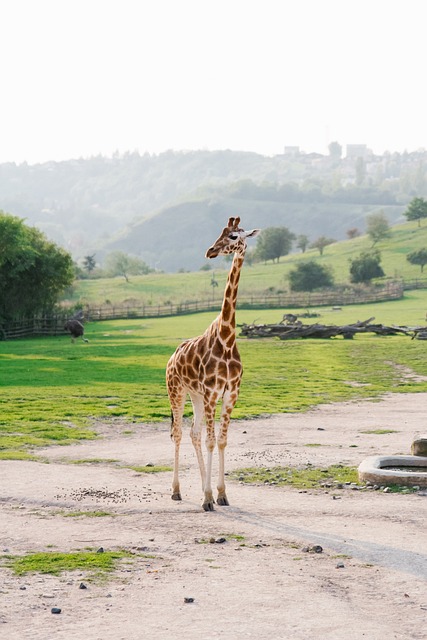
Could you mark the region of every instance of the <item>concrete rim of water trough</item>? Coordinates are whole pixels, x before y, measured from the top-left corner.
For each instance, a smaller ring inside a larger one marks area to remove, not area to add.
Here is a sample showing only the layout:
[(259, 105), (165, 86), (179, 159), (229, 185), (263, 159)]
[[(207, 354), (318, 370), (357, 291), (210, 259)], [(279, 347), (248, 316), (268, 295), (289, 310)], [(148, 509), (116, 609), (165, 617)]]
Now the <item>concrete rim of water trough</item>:
[(380, 485), (389, 485), (412, 486), (427, 487), (427, 472), (405, 471), (401, 471), (394, 469), (388, 469), (383, 467), (421, 467), (427, 469), (427, 457), (406, 455), (398, 455), (390, 456), (375, 456), (367, 458), (359, 465), (358, 469), (359, 479), (362, 481)]

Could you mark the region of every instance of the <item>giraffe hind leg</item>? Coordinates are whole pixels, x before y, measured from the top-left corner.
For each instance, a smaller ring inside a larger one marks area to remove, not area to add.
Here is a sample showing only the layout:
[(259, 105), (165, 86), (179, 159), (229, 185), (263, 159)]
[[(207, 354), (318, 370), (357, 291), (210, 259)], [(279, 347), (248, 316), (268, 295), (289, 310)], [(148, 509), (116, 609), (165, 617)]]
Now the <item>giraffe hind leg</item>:
[(202, 438), (202, 430), (204, 415), (204, 403), (203, 398), (201, 395), (190, 393), (190, 395), (193, 407), (193, 420), (190, 435), (196, 454), (199, 466), (202, 485), (202, 490), (204, 491), (206, 480), (206, 470), (202, 450), (201, 440)]

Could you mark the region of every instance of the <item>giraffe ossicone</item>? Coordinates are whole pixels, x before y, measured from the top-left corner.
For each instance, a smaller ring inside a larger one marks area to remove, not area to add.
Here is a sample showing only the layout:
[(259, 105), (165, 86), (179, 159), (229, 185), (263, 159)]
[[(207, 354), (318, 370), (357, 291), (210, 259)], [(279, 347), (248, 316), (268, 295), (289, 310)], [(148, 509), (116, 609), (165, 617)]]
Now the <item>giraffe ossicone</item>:
[[(235, 314), (238, 286), (247, 246), (246, 239), (258, 235), (259, 230), (245, 231), (239, 227), (240, 217), (230, 218), (216, 241), (206, 252), (206, 258), (214, 258), (220, 255), (234, 254), (226, 285), (220, 314), (201, 336), (184, 341), (170, 358), (166, 370), (166, 379), (172, 414), (171, 435), (175, 446), (174, 467), (172, 487), (172, 500), (181, 500), (179, 477), (179, 452), (182, 435), (182, 427), (184, 407), (187, 395), (189, 395), (193, 406), (193, 419), (190, 434), (198, 461), (204, 495), (203, 508), (207, 511), (212, 511), (214, 507), (212, 484), (212, 461), (215, 444), (218, 448), (219, 462), (218, 467), (217, 504), (224, 506), (229, 505), (225, 489), (225, 472), (224, 451), (227, 444), (227, 437), (231, 414), (238, 397), (242, 373), (242, 366), (236, 343), (235, 324)], [(215, 412), (218, 401), (222, 401), (221, 415), (218, 434), (215, 433)], [(204, 420), (206, 424), (206, 443), (207, 455), (205, 464), (202, 448), (202, 430)]]

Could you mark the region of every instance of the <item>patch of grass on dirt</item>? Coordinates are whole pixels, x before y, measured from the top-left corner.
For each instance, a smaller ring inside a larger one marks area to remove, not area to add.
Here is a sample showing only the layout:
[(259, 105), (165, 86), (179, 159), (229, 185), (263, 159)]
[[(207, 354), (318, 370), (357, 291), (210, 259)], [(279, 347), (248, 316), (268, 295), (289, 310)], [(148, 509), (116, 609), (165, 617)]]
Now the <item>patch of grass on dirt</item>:
[(25, 451), (5, 450), (7, 451), (0, 451), (0, 460), (17, 460), (34, 461), (38, 461), (42, 460), (38, 457)]
[(91, 551), (83, 551), (66, 553), (56, 552), (45, 552), (29, 554), (24, 556), (14, 556), (8, 555), (3, 557), (3, 564), (10, 569), (17, 575), (23, 575), (27, 573), (37, 573), (58, 575), (63, 572), (76, 570), (81, 571), (88, 571), (100, 575), (106, 574), (115, 570), (120, 560), (134, 556), (130, 552), (122, 550), (99, 553)]
[(397, 430), (389, 429), (373, 429), (369, 430), (365, 430), (359, 432), (361, 433), (366, 434), (372, 434), (381, 435), (394, 433), (398, 433), (398, 431)]
[(169, 472), (173, 470), (171, 466), (163, 465), (152, 465), (148, 464), (143, 466), (133, 465), (127, 466), (125, 467), (133, 470), (138, 473), (154, 473)]
[(223, 533), (219, 535), (221, 536), (219, 537), (224, 537), (228, 540), (233, 540), (241, 542), (245, 540), (245, 536), (239, 534), (229, 533)]
[(419, 489), (419, 487), (408, 486), (404, 486), (400, 485), (384, 483), (385, 484), (387, 489), (387, 493), (399, 493), (408, 494), (417, 492)]
[(339, 465), (333, 465), (326, 468), (314, 468), (310, 466), (302, 469), (286, 467), (258, 468), (245, 468), (236, 470), (231, 473), (229, 477), (236, 480), (250, 484), (273, 484), (281, 486), (291, 486), (297, 488), (318, 488), (327, 483), (331, 482), (344, 483), (348, 482), (353, 483), (358, 483), (358, 476), (356, 468)]
[(23, 415), (18, 414), (19, 409), (15, 408), (16, 416), (12, 422), (7, 424), (7, 419), (3, 420), (0, 417), (0, 435), (2, 432), (5, 434), (0, 436), (0, 452), (3, 453), (12, 451), (16, 452), (28, 448), (47, 446), (54, 444), (60, 445), (76, 443), (81, 440), (93, 439), (97, 437), (94, 432), (84, 429), (72, 426), (67, 426), (53, 422), (45, 422), (43, 418), (38, 418), (28, 419)]
[[(365, 489), (365, 484), (359, 482), (357, 468), (340, 465), (332, 465), (326, 468), (316, 468), (309, 466), (302, 468), (279, 467), (245, 468), (235, 470), (228, 475), (229, 479), (236, 480), (249, 484), (259, 484), (283, 486), (289, 486), (300, 489), (317, 488), (332, 485), (342, 485), (347, 483), (355, 484), (360, 488)], [(390, 485), (384, 481), (382, 489), (387, 488), (387, 493), (398, 493), (407, 494), (415, 492), (419, 490), (419, 488), (410, 487), (398, 485)]]

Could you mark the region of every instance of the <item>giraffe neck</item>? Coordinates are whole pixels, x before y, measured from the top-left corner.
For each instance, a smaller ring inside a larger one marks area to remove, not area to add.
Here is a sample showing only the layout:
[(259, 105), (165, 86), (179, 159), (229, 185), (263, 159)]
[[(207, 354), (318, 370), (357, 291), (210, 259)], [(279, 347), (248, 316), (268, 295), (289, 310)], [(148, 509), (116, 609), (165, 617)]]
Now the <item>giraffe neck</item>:
[(241, 256), (236, 253), (234, 256), (232, 264), (227, 279), (221, 311), (219, 317), (219, 335), (228, 343), (235, 338), (235, 314), (237, 295), (241, 269), (244, 261), (244, 255)]

